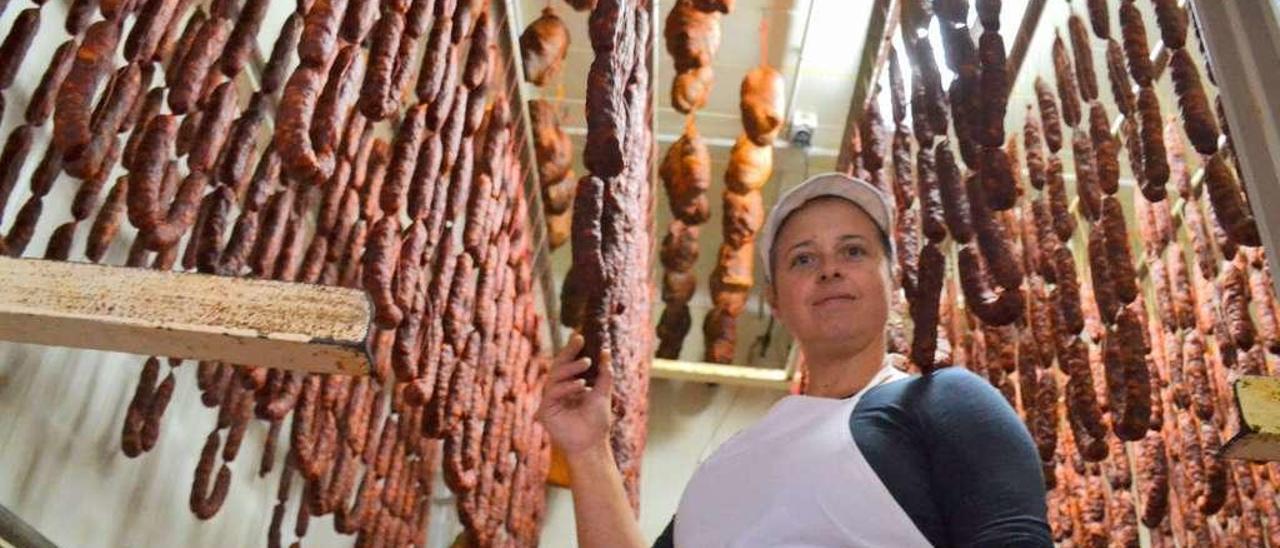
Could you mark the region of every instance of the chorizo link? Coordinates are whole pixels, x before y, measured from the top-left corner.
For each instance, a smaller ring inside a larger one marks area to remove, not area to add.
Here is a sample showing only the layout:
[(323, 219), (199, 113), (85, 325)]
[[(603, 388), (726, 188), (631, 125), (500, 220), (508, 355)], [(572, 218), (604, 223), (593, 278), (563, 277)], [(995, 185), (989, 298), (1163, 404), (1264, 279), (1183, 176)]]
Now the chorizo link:
[(13, 21), (9, 31), (0, 47), (0, 90), (6, 89), (13, 83), (19, 68), (22, 64), (32, 43), (40, 24), (40, 7), (33, 7), (22, 11)]
[(58, 90), (54, 117), (53, 140), (58, 149), (74, 156), (79, 148), (86, 144), (92, 139), (91, 120), (91, 100), (95, 95), (100, 82), (110, 68), (119, 33), (117, 27), (111, 21), (99, 21), (90, 26), (86, 31), (71, 67)]

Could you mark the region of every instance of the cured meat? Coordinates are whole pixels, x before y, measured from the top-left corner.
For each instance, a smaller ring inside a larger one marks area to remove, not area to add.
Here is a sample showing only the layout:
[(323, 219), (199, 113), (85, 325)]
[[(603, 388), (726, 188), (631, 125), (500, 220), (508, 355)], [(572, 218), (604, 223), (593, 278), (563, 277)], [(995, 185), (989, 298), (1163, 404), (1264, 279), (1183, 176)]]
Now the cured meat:
[(298, 44), (297, 51), (302, 64), (314, 67), (325, 67), (337, 48), (337, 35), (348, 4), (347, 0), (315, 0), (306, 12), (303, 29)]
[(1084, 327), (1084, 322), (1080, 298), (1080, 287), (1077, 279), (1075, 261), (1069, 246), (1061, 245), (1056, 248), (1053, 259), (1058, 280), (1057, 286), (1052, 293), (1056, 310), (1055, 323), (1058, 327), (1059, 337), (1069, 337), (1077, 335)]
[(1088, 0), (1087, 5), (1091, 27), (1095, 35), (1100, 39), (1105, 40), (1109, 38), (1110, 24), (1110, 20), (1108, 12), (1108, 6), (1106, 0)]
[(756, 234), (763, 225), (765, 217), (765, 210), (761, 191), (753, 191), (743, 194), (727, 191), (723, 195), (724, 204), (723, 225), (722, 232), (725, 243), (733, 247), (741, 247), (753, 241)]
[(1089, 231), (1087, 250), (1090, 278), (1091, 283), (1090, 287), (1097, 313), (1096, 317), (1101, 323), (1109, 326), (1113, 324), (1116, 315), (1121, 305), (1116, 296), (1114, 275), (1109, 260), (1106, 231), (1099, 226)]
[(57, 148), (74, 158), (79, 153), (79, 149), (90, 142), (93, 136), (91, 126), (92, 99), (95, 95), (100, 81), (110, 68), (119, 33), (115, 25), (108, 21), (98, 21), (87, 29), (70, 69), (59, 88), (54, 116), (53, 141)]
[(862, 163), (862, 168), (873, 174), (871, 183), (887, 193), (888, 189), (878, 186), (879, 171), (884, 167), (885, 127), (878, 108), (874, 101), (868, 104), (862, 120), (858, 125), (859, 138), (862, 146), (859, 158)]
[(1121, 308), (1115, 320), (1115, 329), (1108, 332), (1104, 341), (1105, 376), (1108, 394), (1107, 400), (1112, 415), (1114, 431), (1119, 438), (1128, 441), (1137, 441), (1145, 437), (1151, 414), (1151, 382), (1145, 359), (1148, 349), (1144, 343), (1143, 332), (1139, 317), (1146, 312), (1132, 305)]
[(923, 146), (917, 151), (916, 162), (916, 184), (922, 220), (922, 232), (929, 241), (939, 244), (946, 236), (946, 231), (940, 185), (935, 167), (935, 159), (933, 150)]
[[(1011, 241), (1003, 224), (994, 218), (979, 187), (971, 177), (967, 183), (971, 215), (980, 250), (990, 272), (992, 281), (1001, 288), (1010, 291), (1017, 291), (1022, 284), (1023, 272), (1011, 247)], [(1021, 303), (1017, 308), (1021, 309)]]
[(965, 184), (961, 179), (961, 175), (947, 140), (941, 140), (935, 147), (935, 155), (941, 199), (947, 228), (953, 239), (962, 244), (968, 243), (973, 238), (973, 230), (970, 218), (970, 206)]
[(1151, 87), (1155, 72), (1151, 62), (1146, 30), (1143, 21), (1142, 16), (1134, 2), (1121, 2), (1119, 8), (1119, 19), (1121, 27), (1123, 48), (1125, 54), (1130, 75), (1139, 86), (1145, 88)]
[(1175, 0), (1153, 0), (1153, 6), (1162, 41), (1167, 48), (1174, 49), (1184, 49), (1187, 27), (1187, 13), (1184, 8), (1179, 6)]
[(1241, 349), (1248, 349), (1254, 346), (1256, 333), (1249, 311), (1249, 290), (1246, 272), (1234, 261), (1225, 261), (1218, 279), (1218, 294), (1220, 301), (1220, 313), (1236, 346)]
[[(269, 5), (269, 0), (246, 0), (238, 15), (235, 25), (222, 51), (218, 64), (223, 74), (231, 78), (235, 77), (244, 67), (255, 46), (258, 32)], [(149, 2), (153, 3), (164, 3), (170, 4), (174, 2)]]
[(680, 272), (687, 272), (692, 270), (696, 263), (699, 254), (698, 239), (700, 231), (698, 225), (687, 225), (676, 219), (669, 225), (667, 234), (661, 244), (659, 256), (665, 269)]
[(709, 67), (700, 67), (695, 69), (681, 72), (673, 80), (670, 100), (673, 108), (679, 112), (687, 114), (699, 109), (705, 105), (709, 97), (711, 89), (715, 79), (713, 70)]
[(1073, 13), (1068, 19), (1068, 32), (1071, 43), (1078, 86), (1082, 100), (1087, 103), (1098, 99), (1097, 79), (1095, 73), (1091, 47), (1087, 30), (1082, 18), (1077, 14)]
[(304, 65), (297, 68), (286, 85), (278, 113), (274, 141), (287, 173), (299, 180), (313, 185), (320, 184), (332, 174), (335, 166), (335, 160), (332, 150), (316, 150), (313, 146), (309, 130), (324, 83), (324, 71), (314, 67)]
[(1060, 363), (1069, 375), (1066, 389), (1067, 415), (1080, 457), (1087, 461), (1098, 462), (1106, 458), (1109, 452), (1105, 439), (1106, 433), (1091, 373), (1088, 364), (1087, 350), (1084, 343), (1078, 337), (1062, 338), (1058, 349)]
[(1052, 91), (1042, 78), (1037, 76), (1034, 82), (1037, 103), (1044, 131), (1045, 143), (1051, 153), (1056, 154), (1062, 147), (1062, 123), (1058, 107)]
[(923, 245), (920, 252), (918, 278), (915, 299), (909, 301), (909, 310), (914, 324), (910, 360), (924, 373), (934, 370), (937, 341), (937, 328), (942, 285), (946, 270), (945, 259), (934, 243), (928, 242)]
[(399, 235), (400, 229), (396, 216), (389, 215), (378, 220), (370, 231), (367, 249), (364, 254), (363, 283), (373, 300), (375, 307), (375, 321), (382, 329), (392, 329), (399, 325), (404, 315), (404, 310), (395, 302), (392, 284), (397, 264), (399, 263), (400, 241)]
[(709, 10), (701, 10), (696, 7), (693, 0), (677, 0), (668, 14), (663, 29), (665, 45), (674, 62), (675, 72), (682, 73), (705, 67), (709, 67), (719, 47), (721, 39), (720, 26), (720, 13)]
[(710, 156), (705, 144), (694, 127), (689, 126), (684, 135), (670, 146), (659, 168), (659, 173), (667, 193), (669, 205), (674, 216), (688, 224), (694, 225), (704, 223), (709, 217), (705, 193), (710, 186)]
[(1073, 134), (1072, 142), (1075, 167), (1076, 184), (1081, 214), (1087, 220), (1095, 222), (1100, 219), (1102, 193), (1099, 185), (1095, 159), (1095, 153), (1089, 137), (1086, 132), (1077, 129)]
[(664, 309), (658, 323), (657, 334), (659, 341), (655, 356), (664, 359), (678, 359), (684, 339), (691, 327), (692, 321), (688, 306), (684, 304), (669, 304)]
[(1007, 150), (997, 147), (983, 147), (979, 164), (979, 178), (984, 189), (985, 200), (990, 208), (997, 211), (1003, 211), (1013, 207), (1020, 193), (1017, 176), (1014, 172), (1013, 160)]
[(1044, 144), (1042, 139), (1043, 131), (1039, 118), (1029, 103), (1026, 108), (1024, 125), (1023, 140), (1026, 155), (1025, 159), (1028, 173), (1028, 178), (1033, 188), (1040, 190), (1044, 188), (1047, 178), (1045, 152)]
[(1261, 240), (1255, 220), (1249, 208), (1244, 202), (1239, 183), (1232, 170), (1220, 155), (1213, 155), (1208, 158), (1204, 168), (1204, 181), (1214, 216), (1224, 224), (1223, 228), (1232, 242), (1245, 246), (1256, 247), (1261, 245)]
[(167, 101), (171, 111), (177, 114), (185, 114), (199, 107), (198, 103), (204, 94), (206, 78), (217, 61), (234, 27), (234, 23), (228, 19), (214, 17), (203, 22), (196, 32), (190, 45), (176, 67), (177, 75), (175, 79), (170, 85)]
[(1133, 265), (1132, 253), (1129, 248), (1129, 234), (1126, 227), (1124, 215), (1118, 200), (1112, 196), (1108, 196), (1103, 199), (1103, 204), (1100, 228), (1105, 234), (1107, 260), (1115, 295), (1123, 305), (1134, 301), (1138, 297), (1137, 275)]
[(637, 26), (647, 26), (647, 20), (631, 12), (632, 7), (619, 5), (611, 1), (598, 6), (590, 20), (589, 36), (597, 56), (588, 72), (588, 89), (586, 104), (588, 134), (583, 154), (584, 164), (593, 176), (606, 178), (616, 176), (622, 172), (626, 156), (624, 145), (627, 123), (624, 91), (633, 66), (639, 54), (632, 45), (638, 43), (647, 43), (647, 40), (635, 40)]
[(1166, 447), (1163, 436), (1158, 432), (1150, 432), (1140, 443), (1136, 463), (1141, 506), (1141, 522), (1149, 528), (1156, 528), (1165, 518), (1169, 511), (1169, 470), (1166, 454)]
[(310, 133), (313, 147), (322, 151), (334, 150), (339, 147), (341, 134), (356, 103), (366, 68), (366, 62), (363, 49), (357, 46), (347, 46), (340, 50), (330, 66), (327, 81), (314, 112)]
[(960, 248), (958, 267), (966, 302), (971, 306), (974, 313), (988, 325), (1001, 326), (1010, 324), (1021, 317), (1023, 304), (1021, 293), (1017, 290), (996, 289), (995, 284), (985, 279), (992, 276), (982, 262), (978, 251), (973, 245)]
[(8, 88), (13, 82), (19, 68), (23, 62), (39, 28), (40, 20), (40, 7), (35, 7), (24, 10), (11, 22), (11, 26), (0, 47), (0, 91)]
[(1220, 132), (1215, 115), (1210, 105), (1194, 61), (1185, 49), (1172, 51), (1169, 63), (1171, 76), (1178, 99), (1184, 125), (1188, 139), (1196, 150), (1202, 154), (1209, 155), (1217, 151)]
[[(773, 171), (773, 146), (758, 146), (743, 134), (735, 142), (730, 152), (730, 157), (725, 176), (725, 184), (727, 188), (735, 192), (744, 193), (760, 189), (769, 181)], [(697, 143), (703, 142), (698, 138)]]
[(979, 53), (982, 68), (981, 77), (981, 92), (982, 116), (981, 131), (977, 132), (978, 141), (985, 147), (1000, 147), (1005, 140), (1004, 131), (1004, 121), (1011, 83), (1007, 68), (1007, 62), (1003, 40), (997, 30), (985, 26), (979, 41)]
[(570, 44), (570, 38), (567, 28), (549, 4), (542, 12), (522, 33), (519, 39), (520, 50), (526, 80), (536, 86), (544, 86), (553, 78), (559, 74)]
[(533, 128), (534, 149), (538, 162), (538, 176), (542, 185), (550, 185), (566, 179), (572, 165), (573, 145), (568, 135), (560, 126), (560, 114), (553, 104), (545, 100), (530, 100), (529, 105), (530, 118)]
[(1056, 32), (1052, 48), (1052, 58), (1063, 119), (1068, 126), (1077, 127), (1081, 120), (1080, 94), (1076, 77), (1076, 73), (1072, 67), (1072, 63), (1060, 34)]
[(1048, 189), (1048, 198), (1049, 208), (1053, 221), (1054, 232), (1060, 241), (1065, 242), (1069, 241), (1076, 227), (1076, 221), (1069, 209), (1069, 205), (1062, 173), (1062, 165), (1058, 158), (1051, 156), (1048, 163), (1046, 185)]
[(1126, 69), (1124, 52), (1120, 43), (1110, 38), (1107, 42), (1107, 50), (1106, 54), (1108, 79), (1117, 108), (1126, 118), (1132, 117), (1136, 106), (1136, 97), (1132, 89), (1132, 84)]
[(769, 146), (781, 130), (785, 107), (784, 91), (785, 83), (781, 74), (771, 67), (762, 65), (749, 71), (742, 81), (740, 93), (740, 103), (743, 126), (746, 134), (752, 142), (760, 146)]
[(704, 359), (712, 363), (733, 363), (734, 359), (736, 332), (736, 317), (719, 308), (713, 308), (707, 315), (703, 325), (704, 338), (707, 342), (707, 349)]
[(1118, 192), (1120, 175), (1119, 152), (1119, 141), (1112, 135), (1110, 127), (1110, 118), (1100, 102), (1094, 101), (1090, 106), (1090, 120), (1089, 133), (1093, 147), (1098, 188), (1103, 194), (1112, 195)]

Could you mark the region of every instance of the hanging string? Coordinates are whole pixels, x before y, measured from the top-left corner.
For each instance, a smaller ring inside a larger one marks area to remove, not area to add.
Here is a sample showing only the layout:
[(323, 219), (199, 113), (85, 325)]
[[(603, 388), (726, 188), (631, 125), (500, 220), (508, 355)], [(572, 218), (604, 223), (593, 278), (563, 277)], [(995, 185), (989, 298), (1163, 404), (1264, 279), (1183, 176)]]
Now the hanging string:
[(769, 50), (768, 43), (768, 24), (767, 7), (762, 12), (758, 29), (759, 57), (759, 65), (768, 65), (768, 54)]
[(558, 78), (553, 95), (557, 105), (557, 113), (562, 120), (567, 115), (567, 112), (565, 103), (566, 93), (562, 75), (558, 77)]

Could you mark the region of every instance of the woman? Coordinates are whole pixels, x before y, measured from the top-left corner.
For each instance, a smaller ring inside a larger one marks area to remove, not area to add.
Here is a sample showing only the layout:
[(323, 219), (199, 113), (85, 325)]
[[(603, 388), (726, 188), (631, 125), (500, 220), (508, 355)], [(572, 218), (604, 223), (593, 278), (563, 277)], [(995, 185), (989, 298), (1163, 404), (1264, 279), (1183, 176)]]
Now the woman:
[[(888, 234), (893, 212), (884, 196), (868, 183), (837, 174), (812, 177), (782, 197), (773, 208), (759, 238), (771, 311), (793, 336), (802, 351), (809, 374), (808, 394), (782, 398), (761, 421), (734, 436), (701, 464), (686, 487), (675, 516), (654, 546), (1051, 546), (1041, 465), (1030, 435), (1002, 396), (983, 379), (962, 368), (945, 368), (925, 376), (909, 376), (890, 365), (885, 348), (885, 328), (891, 299), (893, 248)], [(592, 547), (643, 546), (644, 541), (628, 504), (608, 443), (611, 374), (604, 354), (595, 387), (575, 378), (589, 367), (588, 359), (573, 360), (583, 345), (577, 335), (554, 360), (538, 416), (568, 462), (579, 544)]]

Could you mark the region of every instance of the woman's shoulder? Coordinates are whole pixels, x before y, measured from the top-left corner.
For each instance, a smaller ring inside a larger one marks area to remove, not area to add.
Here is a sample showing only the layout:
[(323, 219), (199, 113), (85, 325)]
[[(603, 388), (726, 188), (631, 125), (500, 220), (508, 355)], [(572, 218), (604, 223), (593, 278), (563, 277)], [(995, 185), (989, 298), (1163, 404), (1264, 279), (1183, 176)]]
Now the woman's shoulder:
[(998, 391), (984, 378), (965, 368), (953, 366), (937, 369), (929, 373), (911, 375), (894, 382), (887, 383), (873, 388), (867, 392), (866, 397), (873, 399), (895, 398), (928, 399), (954, 399), (958, 395), (974, 396), (985, 402), (993, 397), (1003, 401)]
[(955, 366), (938, 369), (930, 373), (913, 375), (900, 380), (876, 387), (866, 393), (857, 406), (865, 410), (891, 408), (920, 423), (946, 423), (978, 416), (1001, 415), (1014, 412), (1001, 393), (984, 378), (965, 368)]

